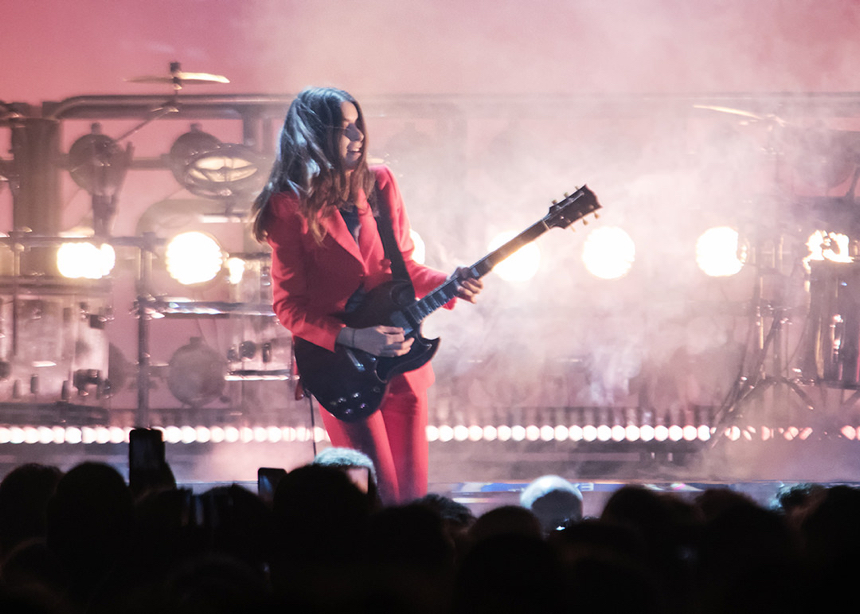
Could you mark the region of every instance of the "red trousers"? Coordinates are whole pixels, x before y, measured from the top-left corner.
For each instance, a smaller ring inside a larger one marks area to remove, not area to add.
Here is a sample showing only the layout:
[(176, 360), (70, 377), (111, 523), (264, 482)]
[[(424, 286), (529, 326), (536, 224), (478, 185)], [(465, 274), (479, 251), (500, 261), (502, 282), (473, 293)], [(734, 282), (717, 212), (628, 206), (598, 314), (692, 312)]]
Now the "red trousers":
[(386, 395), (379, 409), (365, 420), (357, 422), (343, 422), (324, 410), (320, 413), (333, 446), (352, 448), (367, 454), (374, 462), (380, 496), (384, 504), (393, 505), (407, 502), (426, 495), (428, 485), (429, 445), (426, 436), (428, 408), (426, 389), (415, 390), (401, 374), (392, 378)]

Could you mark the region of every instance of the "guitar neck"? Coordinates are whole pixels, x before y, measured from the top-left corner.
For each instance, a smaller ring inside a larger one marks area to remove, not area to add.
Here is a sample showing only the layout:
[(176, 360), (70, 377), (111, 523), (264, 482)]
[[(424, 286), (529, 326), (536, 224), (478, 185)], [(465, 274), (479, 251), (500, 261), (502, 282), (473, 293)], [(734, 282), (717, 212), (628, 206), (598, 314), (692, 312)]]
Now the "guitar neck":
[[(543, 219), (530, 227), (500, 247), (486, 255), (469, 267), (470, 277), (477, 279), (486, 275), (498, 264), (526, 245), (533, 241), (550, 229)], [(451, 301), (456, 296), (458, 283), (456, 279), (449, 279), (422, 298), (406, 308), (403, 311), (414, 327), (419, 324), (428, 316)]]
[[(572, 223), (601, 208), (593, 192), (583, 185), (572, 195), (566, 195), (560, 203), (555, 201), (546, 216), (495, 250), (486, 255), (469, 267), (469, 275), (477, 280), (490, 272), (498, 264), (552, 228), (567, 228)], [(423, 298), (414, 302), (399, 313), (396, 319), (401, 321), (396, 323), (409, 332), (418, 328), (423, 319), (448, 303), (456, 296), (458, 283), (456, 279), (449, 279), (444, 283), (437, 287)]]

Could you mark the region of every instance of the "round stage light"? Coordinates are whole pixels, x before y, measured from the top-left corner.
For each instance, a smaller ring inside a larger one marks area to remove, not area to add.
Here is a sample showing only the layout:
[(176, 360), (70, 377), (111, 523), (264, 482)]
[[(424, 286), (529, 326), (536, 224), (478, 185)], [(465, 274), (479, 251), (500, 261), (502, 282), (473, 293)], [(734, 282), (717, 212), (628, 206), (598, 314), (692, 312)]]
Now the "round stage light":
[(89, 242), (72, 242), (61, 244), (57, 252), (57, 266), (60, 273), (63, 277), (74, 279), (100, 279), (108, 275), (113, 270), (116, 260), (115, 252), (112, 246), (108, 244), (103, 244), (99, 246)]
[(696, 262), (700, 269), (707, 275), (713, 277), (725, 277), (737, 274), (742, 268), (746, 259), (745, 249), (739, 249), (739, 236), (736, 230), (727, 226), (709, 228), (698, 239), (696, 245)]
[[(534, 277), (539, 269), (541, 257), (539, 247), (534, 243), (529, 243), (521, 248), (505, 259), (494, 266), (493, 271), (503, 279), (510, 282), (522, 282), (527, 281)], [(497, 249), (515, 237), (518, 233), (514, 231), (510, 231), (499, 234), (491, 240), (488, 247), (490, 251)]]
[(452, 427), (448, 425), (443, 425), (439, 427), (439, 440), (443, 442), (448, 442), (452, 440), (454, 436), (454, 431)]
[(597, 435), (598, 431), (596, 426), (591, 425), (586, 425), (582, 427), (582, 439), (586, 441), (591, 442), (597, 439)]
[(635, 259), (635, 245), (632, 239), (622, 228), (607, 226), (596, 229), (589, 234), (583, 246), (582, 259), (585, 266), (589, 273), (599, 278), (609, 280), (621, 278), (629, 272)]
[(167, 246), (165, 257), (167, 270), (171, 277), (183, 285), (194, 285), (210, 281), (218, 275), (223, 266), (224, 256), (217, 241), (206, 233), (192, 231), (179, 234), (172, 239)]
[(602, 442), (606, 442), (610, 440), (612, 436), (612, 428), (607, 425), (601, 425), (596, 428), (597, 439)]

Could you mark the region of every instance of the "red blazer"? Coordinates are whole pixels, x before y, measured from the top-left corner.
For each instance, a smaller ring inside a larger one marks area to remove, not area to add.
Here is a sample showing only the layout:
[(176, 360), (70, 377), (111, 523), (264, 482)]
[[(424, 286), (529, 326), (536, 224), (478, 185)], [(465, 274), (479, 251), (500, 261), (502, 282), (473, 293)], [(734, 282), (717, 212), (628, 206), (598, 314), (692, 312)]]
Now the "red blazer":
[[(344, 325), (335, 315), (343, 311), (350, 296), (362, 285), (367, 291), (392, 278), (390, 263), (386, 258), (375, 220), (365, 194), (360, 192), (357, 201), (361, 229), (358, 243), (354, 240), (338, 210), (319, 218), (327, 235), (319, 245), (308, 231), (308, 223), (298, 211), (298, 198), (291, 194), (283, 193), (274, 195), (270, 203), (271, 215), (267, 229), (268, 241), (272, 248), (273, 308), (281, 323), (294, 335), (330, 350), (334, 349), (336, 336)], [(390, 169), (384, 167), (373, 167), (378, 200), (388, 203), (393, 228), (418, 297), (423, 296), (445, 281), (447, 276), (441, 272), (414, 262), (412, 256), (414, 245), (410, 236), (410, 226), (399, 190)], [(429, 385), (433, 377), (429, 365), (407, 374), (408, 379)]]

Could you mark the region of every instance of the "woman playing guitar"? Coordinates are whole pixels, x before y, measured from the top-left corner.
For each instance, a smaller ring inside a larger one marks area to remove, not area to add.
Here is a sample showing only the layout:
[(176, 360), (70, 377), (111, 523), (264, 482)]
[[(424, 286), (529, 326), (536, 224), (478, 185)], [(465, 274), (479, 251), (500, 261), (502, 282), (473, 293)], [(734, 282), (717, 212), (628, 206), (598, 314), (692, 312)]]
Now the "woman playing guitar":
[[(417, 297), (422, 296), (446, 281), (446, 274), (414, 262), (409, 223), (397, 185), (389, 168), (367, 166), (367, 133), (359, 102), (344, 91), (331, 88), (307, 88), (290, 104), (280, 136), (279, 147), (267, 186), (257, 198), (251, 211), (255, 237), (273, 247), (272, 271), (274, 310), (282, 324), (297, 338), (334, 352), (337, 345), (360, 350), (381, 358), (407, 355), (414, 341), (400, 327), (383, 325), (355, 328), (345, 326), (339, 314), (348, 313), (358, 305), (367, 292), (392, 279), (391, 261), (387, 259), (377, 225), (378, 216), (387, 214)], [(381, 498), (387, 504), (403, 503), (426, 494), (428, 477), (427, 390), (434, 380), (430, 364), (392, 377), (378, 411), (358, 421), (343, 421), (326, 411), (321, 414), (333, 446), (355, 448), (369, 455), (375, 463)], [(483, 287), (480, 279), (471, 278), (463, 267), (454, 274), (458, 281), (456, 296), (472, 303)]]

